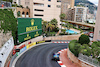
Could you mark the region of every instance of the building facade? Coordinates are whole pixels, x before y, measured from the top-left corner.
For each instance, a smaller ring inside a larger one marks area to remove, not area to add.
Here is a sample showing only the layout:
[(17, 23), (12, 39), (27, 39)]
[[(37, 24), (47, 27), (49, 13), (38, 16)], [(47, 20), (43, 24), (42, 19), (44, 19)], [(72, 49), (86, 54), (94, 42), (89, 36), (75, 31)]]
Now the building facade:
[(13, 2), (11, 3), (15, 4), (20, 5), (20, 0), (13, 0)]
[(33, 18), (41, 18), (46, 21), (49, 21), (53, 19), (53, 18), (57, 19), (58, 23), (59, 21), (58, 25), (60, 22), (60, 18), (59, 18), (61, 11), (61, 1), (57, 0), (21, 0), (20, 2), (22, 6), (23, 4), (23, 7), (27, 7), (27, 5), (30, 9), (30, 17)]
[(85, 22), (87, 19), (87, 12), (88, 8), (86, 7), (74, 7), (75, 9), (75, 16), (74, 21), (79, 22)]
[(98, 8), (96, 18), (96, 22), (95, 27), (94, 36), (93, 40), (95, 41), (99, 40), (100, 42), (100, 0), (99, 1)]
[(61, 13), (64, 13), (66, 15), (65, 18), (66, 20), (67, 17), (67, 13), (68, 15), (69, 8), (74, 8), (74, 4), (75, 0), (61, 0)]

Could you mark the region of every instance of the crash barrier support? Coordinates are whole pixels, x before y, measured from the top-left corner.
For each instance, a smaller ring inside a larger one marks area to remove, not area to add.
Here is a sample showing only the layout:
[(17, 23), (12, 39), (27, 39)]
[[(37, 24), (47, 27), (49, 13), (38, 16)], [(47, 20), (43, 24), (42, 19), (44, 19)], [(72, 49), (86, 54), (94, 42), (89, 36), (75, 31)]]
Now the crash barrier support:
[(21, 49), (20, 50), (19, 52), (15, 52), (17, 53), (12, 57), (9, 67), (12, 67), (13, 62), (17, 56), (18, 56), (26, 50), (33, 46), (35, 46), (37, 44), (47, 42), (51, 42), (51, 40), (45, 40), (47, 41), (42, 41), (34, 42), (30, 44), (29, 44)]

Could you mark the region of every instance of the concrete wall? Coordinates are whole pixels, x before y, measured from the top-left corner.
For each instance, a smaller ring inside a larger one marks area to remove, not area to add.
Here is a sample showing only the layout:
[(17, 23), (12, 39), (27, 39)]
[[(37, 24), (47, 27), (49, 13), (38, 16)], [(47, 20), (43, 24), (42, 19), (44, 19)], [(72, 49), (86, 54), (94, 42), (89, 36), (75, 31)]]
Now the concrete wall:
[(59, 36), (53, 37), (55, 36), (50, 37), (46, 37), (45, 40), (71, 40), (76, 39), (77, 41), (80, 36), (80, 34), (76, 35), (67, 35)]
[(11, 32), (4, 34), (3, 31), (0, 33), (0, 49), (12, 36)]
[(100, 40), (100, 0), (99, 0), (98, 9), (97, 11), (96, 22), (94, 34), (94, 36), (93, 40), (95, 41)]
[(68, 48), (68, 59), (69, 57), (71, 61), (76, 64), (80, 66), (81, 67), (94, 67), (90, 65), (86, 63), (85, 63), (80, 60), (75, 56), (74, 55)]

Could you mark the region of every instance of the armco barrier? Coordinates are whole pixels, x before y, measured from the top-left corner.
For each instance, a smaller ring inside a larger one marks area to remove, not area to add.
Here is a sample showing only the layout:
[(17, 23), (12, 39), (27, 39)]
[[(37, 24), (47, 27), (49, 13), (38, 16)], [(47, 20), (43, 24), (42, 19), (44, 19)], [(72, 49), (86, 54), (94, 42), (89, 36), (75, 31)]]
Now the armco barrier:
[(34, 43), (32, 43), (26, 46), (27, 48), (27, 49), (37, 44), (36, 43), (35, 41)]
[(35, 45), (41, 43), (47, 42), (51, 42), (51, 40), (48, 40), (44, 41), (40, 41), (32, 43), (26, 46), (19, 51), (21, 52), (16, 52), (16, 53), (12, 58), (10, 64), (10, 66), (8, 67), (12, 67), (13, 62), (17, 56), (18, 56), (26, 50)]

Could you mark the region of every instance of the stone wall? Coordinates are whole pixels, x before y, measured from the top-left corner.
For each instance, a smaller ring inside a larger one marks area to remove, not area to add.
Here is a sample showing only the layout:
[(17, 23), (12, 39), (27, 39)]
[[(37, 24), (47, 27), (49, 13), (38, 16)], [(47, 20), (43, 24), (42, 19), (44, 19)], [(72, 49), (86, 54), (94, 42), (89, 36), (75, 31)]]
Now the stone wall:
[(0, 33), (0, 48), (12, 37), (11, 32), (4, 34), (3, 31)]
[(56, 36), (48, 37), (46, 37), (45, 40), (75, 40), (73, 39), (77, 40), (78, 40), (78, 39), (80, 36), (80, 34), (76, 35), (68, 35), (58, 36), (54, 37)]
[(80, 60), (75, 56), (74, 55), (68, 48), (68, 54), (67, 54), (69, 59), (74, 63), (80, 66), (81, 67), (94, 67), (90, 65), (86, 63), (85, 63)]

